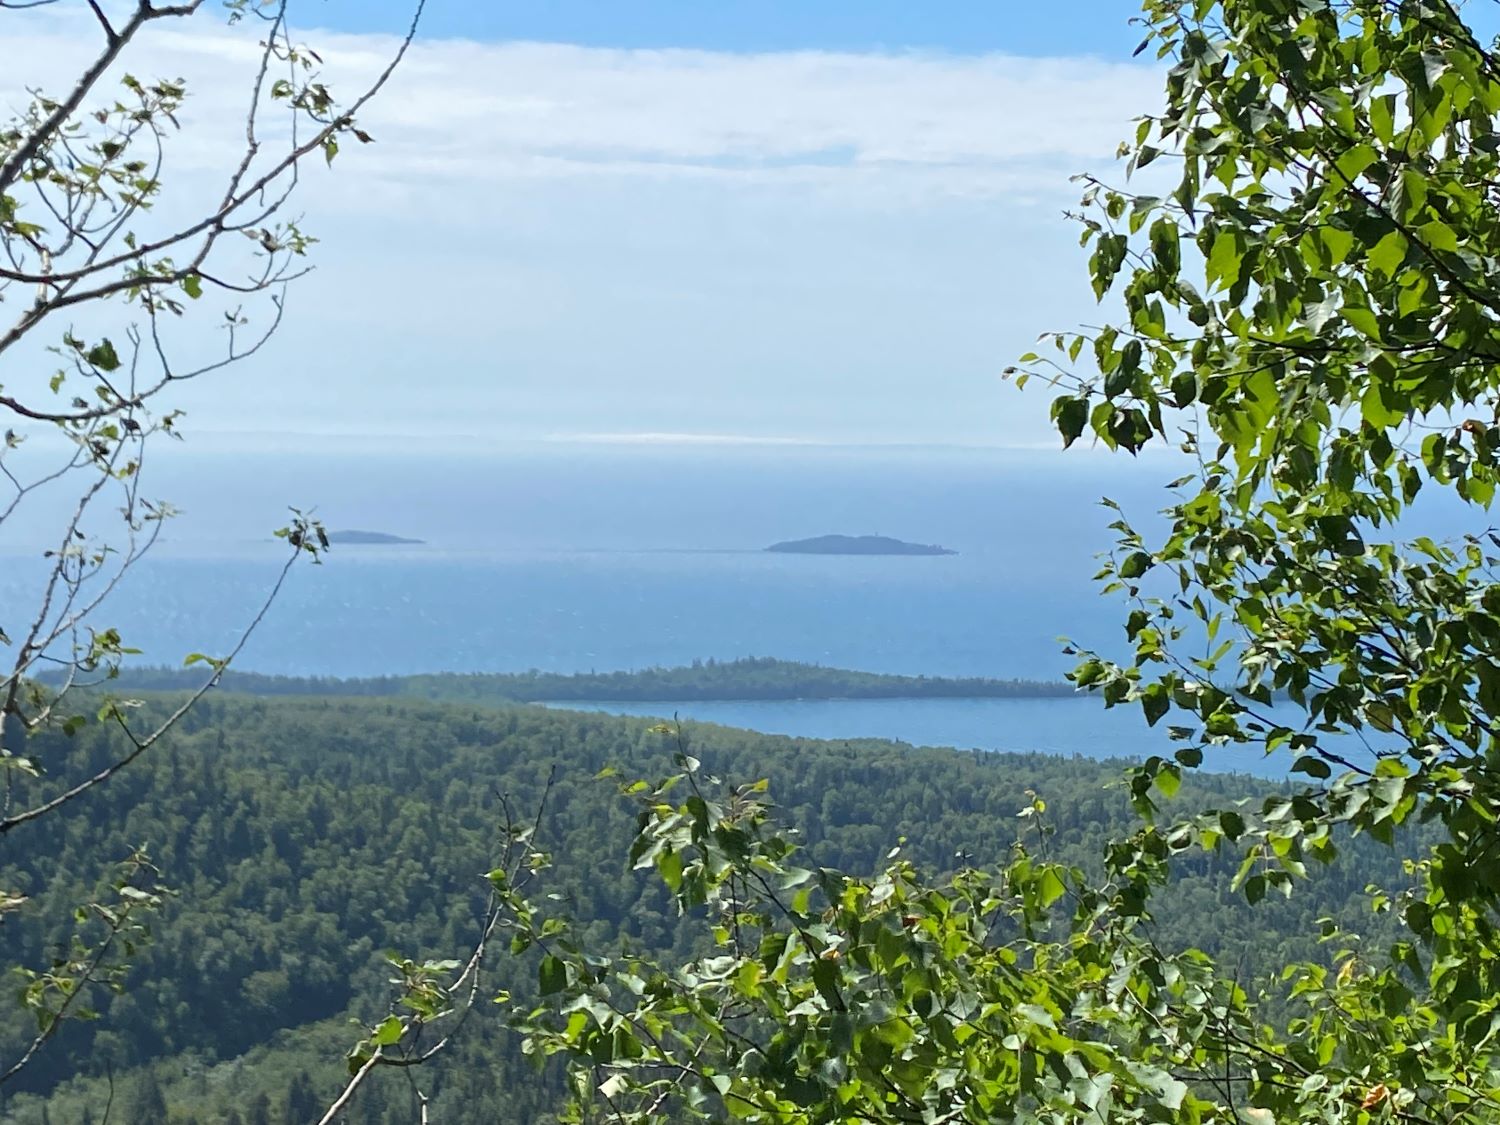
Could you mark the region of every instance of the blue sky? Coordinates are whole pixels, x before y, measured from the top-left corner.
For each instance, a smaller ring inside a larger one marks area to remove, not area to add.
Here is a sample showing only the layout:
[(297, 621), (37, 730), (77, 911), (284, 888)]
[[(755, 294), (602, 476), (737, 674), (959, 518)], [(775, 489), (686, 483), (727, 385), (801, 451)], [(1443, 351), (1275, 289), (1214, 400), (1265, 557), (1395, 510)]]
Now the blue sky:
[[(427, 35), (491, 40), (518, 39), (618, 48), (688, 48), (717, 51), (780, 51), (814, 49), (841, 51), (932, 49), (962, 53), (1002, 52), (1029, 55), (1123, 55), (1133, 50), (1141, 37), (1127, 22), (1139, 9), (1127, 0), (1065, 0), (1059, 3), (1002, 3), (995, 0), (477, 0), (431, 0), (424, 20)], [(410, 9), (402, 0), (327, 0), (318, 20), (340, 29), (366, 31), (389, 29)]]

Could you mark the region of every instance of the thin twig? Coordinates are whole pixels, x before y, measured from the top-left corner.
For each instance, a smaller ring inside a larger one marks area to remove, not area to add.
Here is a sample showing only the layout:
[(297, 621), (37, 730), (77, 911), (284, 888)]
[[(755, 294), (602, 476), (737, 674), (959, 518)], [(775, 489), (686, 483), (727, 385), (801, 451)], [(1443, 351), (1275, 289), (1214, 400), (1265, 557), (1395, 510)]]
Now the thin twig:
[(212, 676), (147, 736), (140, 739), (132, 733), (121, 718), (117, 717), (119, 724), (133, 743), (133, 749), (123, 757), (95, 774), (46, 802), (0, 820), (0, 836), (23, 824), (43, 816), (72, 801), (127, 767), (165, 736), (221, 679), (230, 662), (239, 654), (276, 599), (292, 567), (300, 555), (300, 549), (292, 554), (282, 568), (268, 596), (227, 657), (218, 663)]

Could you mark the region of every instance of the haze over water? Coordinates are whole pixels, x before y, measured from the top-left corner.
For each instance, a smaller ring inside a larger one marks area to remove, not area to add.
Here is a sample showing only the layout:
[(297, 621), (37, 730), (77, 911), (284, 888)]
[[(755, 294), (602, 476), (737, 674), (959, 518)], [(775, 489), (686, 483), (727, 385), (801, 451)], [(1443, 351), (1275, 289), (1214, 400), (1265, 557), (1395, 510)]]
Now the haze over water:
[[(712, 449), (535, 446), (510, 452), (412, 456), (399, 452), (242, 453), (184, 456), (158, 486), (184, 508), (157, 552), (124, 583), (109, 618), (151, 663), (176, 664), (187, 652), (227, 652), (274, 577), (283, 549), (268, 536), (292, 501), (314, 506), (329, 527), (384, 531), (426, 541), (414, 547), (335, 547), (322, 566), (299, 566), (237, 664), (266, 673), (350, 677), (429, 672), (616, 670), (754, 655), (905, 674), (1056, 679), (1072, 666), (1059, 637), (1102, 648), (1119, 644), (1121, 610), (1091, 582), (1111, 514), (1095, 503), (1106, 491), (1142, 521), (1159, 505), (1170, 463), (1025, 452), (779, 447)], [(1108, 715), (1092, 701), (925, 700), (615, 706), (607, 709), (645, 714), (670, 712), (774, 732), (822, 737), (887, 737), (918, 743), (1109, 756), (1170, 752), (1164, 733), (1146, 728), (1133, 708)], [(829, 557), (763, 553), (767, 543), (827, 532), (878, 533), (951, 547), (960, 554), (945, 557)], [(1220, 768), (1266, 770), (1267, 764), (1243, 753)], [(9, 599), (25, 584), (16, 566), (0, 586)], [(238, 505), (214, 503), (231, 481)]]
[[(1099, 478), (1082, 463), (1042, 454), (825, 449), (684, 450), (567, 448), (485, 456), (223, 455), (181, 459), (155, 486), (183, 507), (156, 552), (123, 586), (113, 615), (158, 661), (230, 643), (283, 554), (268, 532), (285, 520), (289, 502), (315, 509), (329, 528), (378, 530), (424, 540), (416, 547), (335, 547), (324, 565), (299, 567), (244, 655), (243, 666), (264, 672), (348, 676), (415, 672), (615, 669), (757, 654), (907, 674), (1051, 677), (1069, 665), (1056, 639), (1063, 633), (1099, 644), (1116, 631), (1114, 607), (1097, 597), (1089, 578), (1107, 538)], [(924, 558), (772, 555), (759, 550), (773, 541), (827, 533), (877, 533), (955, 548), (956, 556)], [(1145, 489), (1169, 470), (1137, 468), (1123, 484), (1143, 517), (1158, 500)], [(237, 496), (233, 506), (215, 502), (226, 487)]]

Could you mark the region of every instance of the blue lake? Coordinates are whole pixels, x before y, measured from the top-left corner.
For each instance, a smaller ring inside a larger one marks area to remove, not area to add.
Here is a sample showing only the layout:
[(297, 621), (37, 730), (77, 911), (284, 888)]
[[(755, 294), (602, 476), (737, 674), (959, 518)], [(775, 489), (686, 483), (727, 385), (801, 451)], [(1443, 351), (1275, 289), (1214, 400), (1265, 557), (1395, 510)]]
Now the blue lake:
[[(1153, 754), (1169, 754), (1174, 747), (1161, 730), (1148, 727), (1137, 708), (1104, 709), (1098, 700), (1084, 697), (1053, 699), (987, 699), (712, 701), (680, 703), (569, 702), (556, 708), (699, 721), (775, 734), (824, 739), (882, 738), (917, 745), (993, 751), (1035, 752), (1100, 759), (1143, 759)], [(1256, 749), (1224, 749), (1204, 766), (1219, 772), (1239, 772), (1265, 777), (1285, 777), (1289, 760), (1281, 754), (1268, 757)]]
[[(1090, 582), (1096, 552), (1109, 544), (1101, 482), (1053, 458), (989, 455), (617, 452), (467, 459), (207, 458), (165, 490), (187, 513), (167, 526), (167, 540), (125, 580), (99, 620), (119, 628), (155, 662), (174, 663), (189, 651), (225, 652), (265, 595), (283, 554), (268, 533), (285, 516), (284, 499), (311, 493), (329, 527), (383, 530), (426, 540), (419, 548), (338, 547), (321, 566), (299, 566), (244, 654), (243, 667), (266, 672), (350, 676), (445, 671), (621, 669), (758, 655), (910, 674), (1052, 677), (1069, 667), (1058, 636), (1104, 645), (1120, 637), (1121, 608), (1099, 597)], [(957, 549), (947, 557), (839, 557), (769, 554), (757, 549), (775, 541), (827, 532), (889, 534)], [(0, 558), (0, 608), (33, 601), (41, 537), (29, 562), (9, 537), (15, 560)], [(1172, 468), (1164, 465), (1108, 482), (1139, 494)], [(1149, 517), (1155, 493), (1133, 506)]]
[[(1123, 608), (1094, 589), (1095, 553), (1109, 544), (1108, 513), (1092, 502), (1106, 491), (1147, 521), (1173, 464), (1114, 461), (1108, 467), (1039, 454), (824, 453), (549, 453), (485, 458), (205, 458), (167, 483), (186, 510), (159, 551), (130, 573), (92, 622), (117, 628), (148, 664), (178, 664), (188, 652), (227, 653), (273, 583), (282, 552), (268, 534), (285, 499), (311, 491), (330, 527), (370, 528), (423, 538), (423, 547), (338, 547), (321, 566), (298, 566), (237, 665), (266, 673), (351, 677), (431, 672), (616, 670), (756, 654), (885, 673), (1053, 679), (1072, 666), (1059, 637), (1106, 649), (1121, 644)], [(882, 737), (918, 744), (1114, 757), (1168, 754), (1176, 747), (1130, 708), (1108, 713), (1094, 701), (1055, 699), (699, 703), (677, 708), (695, 718), (771, 732), (828, 738)], [(956, 548), (958, 556), (877, 558), (766, 554), (759, 545), (824, 532), (887, 534)], [(0, 558), (0, 609), (34, 604), (41, 551), (9, 539)], [(1211, 763), (1212, 768), (1275, 773), (1285, 766), (1243, 750)], [(608, 706), (608, 710), (656, 715), (673, 705)]]

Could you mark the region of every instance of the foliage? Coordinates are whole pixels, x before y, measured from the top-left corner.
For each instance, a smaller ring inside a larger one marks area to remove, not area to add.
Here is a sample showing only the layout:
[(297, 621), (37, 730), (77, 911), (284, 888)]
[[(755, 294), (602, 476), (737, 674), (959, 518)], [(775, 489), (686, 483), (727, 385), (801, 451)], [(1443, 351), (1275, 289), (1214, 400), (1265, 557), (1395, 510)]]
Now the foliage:
[[(1169, 63), (1165, 103), (1123, 148), (1129, 188), (1090, 179), (1081, 216), (1095, 293), (1118, 304), (1114, 324), (1055, 338), (1059, 359), (1028, 356), (1018, 381), (1040, 374), (1065, 388), (1052, 413), (1066, 445), (1085, 435), (1129, 453), (1177, 441), (1190, 470), (1174, 483), (1163, 532), (1138, 530), (1122, 511), (1101, 580), (1128, 603), (1129, 660), (1082, 652), (1075, 682), (1160, 724), (1181, 748), (1132, 772), (1131, 795), (1145, 825), (1110, 848), (1102, 878), (1055, 863), (1033, 846), (991, 872), (922, 877), (899, 860), (875, 878), (797, 868), (790, 845), (770, 828), (755, 789), (700, 786), (691, 757), (667, 783), (627, 787), (643, 803), (634, 854), (653, 865), (686, 914), (714, 927), (714, 953), (682, 965), (602, 962), (582, 943), (552, 942), (539, 974), (552, 1000), (521, 1016), (532, 1050), (570, 1059), (580, 1119), (830, 1121), (1171, 1120), (1480, 1122), (1500, 1119), (1496, 907), (1500, 899), (1497, 707), (1500, 703), (1500, 535), (1484, 531), (1500, 445), (1500, 225), (1493, 186), (1500, 171), (1500, 59), (1447, 0), (1145, 0), (1143, 47)], [(1384, 841), (1418, 817), (1439, 836), (1413, 868), (1419, 886), (1376, 901), (1403, 929), (1386, 952), (1359, 952), (1329, 923), (1335, 964), (1287, 964), (1291, 1015), (1258, 1006), (1236, 974), (1200, 951), (1164, 949), (1150, 933), (1154, 898), (1184, 854), (1237, 852), (1246, 899), (1291, 893), (1312, 862), (1333, 863), (1350, 832)], [(1247, 743), (1287, 752), (1306, 783), (1255, 810), (1226, 808), (1164, 819), (1159, 803), (1225, 747)], [(1457, 506), (1470, 534), (1440, 542), (1433, 526)], [(1279, 694), (1305, 717), (1291, 726), (1270, 711)], [(1365, 744), (1351, 755), (1332, 736), (1351, 733)]]
[[(553, 855), (540, 887), (537, 926), (565, 911), (572, 939), (599, 955), (627, 950), (678, 965), (710, 949), (713, 938), (694, 918), (678, 920), (671, 891), (609, 849), (630, 837), (634, 814), (596, 773), (612, 766), (626, 776), (671, 774), (679, 743), (644, 720), (525, 707), (494, 710), (393, 699), (253, 698), (213, 695), (186, 716), (169, 745), (90, 797), (87, 817), (52, 820), (37, 828), (38, 849), (0, 875), (35, 895), (31, 910), (6, 925), (7, 948), (28, 964), (67, 938), (90, 858), (148, 841), (161, 881), (174, 887), (123, 995), (94, 990), (99, 1020), (66, 1025), (21, 1081), (27, 1090), (49, 1093), (53, 1120), (77, 1120), (87, 1106), (98, 1119), (109, 1095), (103, 1069), (112, 1066), (122, 1092), (135, 1075), (153, 1074), (178, 1118), (213, 1121), (267, 1093), (273, 1122), (292, 1077), (306, 1069), (323, 1106), (339, 1091), (351, 1015), (369, 1030), (389, 1015), (390, 950), (416, 965), (467, 957), (485, 920), (490, 888), (480, 874), (495, 869), (504, 842), (502, 793), (518, 812), (534, 809), (557, 771), (533, 839)], [(1133, 814), (1115, 762), (915, 749), (876, 741), (826, 743), (685, 723), (686, 749), (727, 776), (767, 777), (811, 864), (874, 876), (903, 834), (903, 856), (935, 876), (961, 868), (956, 856), (1008, 856), (1029, 788), (1047, 796), (1048, 854), (1054, 861), (1097, 874), (1099, 842), (1128, 832)], [(1325, 914), (1360, 927), (1364, 884), (1406, 885), (1400, 865), (1370, 843), (1350, 842), (1353, 864), (1321, 873), (1305, 895), (1249, 907), (1232, 892), (1233, 865), (1202, 858), (1185, 865), (1158, 907), (1155, 934), (1165, 949), (1204, 948), (1258, 981), (1289, 960), (1317, 956), (1316, 920)], [(534, 1076), (489, 998), (503, 988), (524, 1005), (536, 997), (535, 963), (500, 955), (515, 933), (491, 944), (480, 1003), (446, 1058), (420, 1074), (436, 1121), (545, 1120), (564, 1100), (559, 1068)], [(1183, 810), (1278, 798), (1286, 787), (1244, 777), (1207, 775), (1187, 781), (1176, 801)], [(401, 1074), (377, 1074), (353, 1101), (352, 1121), (411, 1121), (411, 1088)], [(40, 748), (54, 768), (85, 768), (123, 736), (95, 726), (70, 739), (49, 734)], [(0, 1010), (0, 1057), (14, 1058), (29, 1041), (21, 1012)], [(0, 1117), (35, 1125), (40, 1102), (14, 1097)], [(149, 698), (147, 711), (176, 703)]]
[[(1149, 723), (1181, 715), (1177, 760), (1152, 762), (1136, 781), (1139, 799), (1228, 743), (1285, 748), (1316, 785), (1232, 833), (1214, 816), (1183, 826), (1186, 841), (1213, 846), (1228, 837), (1244, 849), (1247, 893), (1289, 888), (1309, 858), (1331, 859), (1330, 830), (1342, 824), (1382, 839), (1413, 815), (1441, 825), (1444, 838), (1421, 864), (1424, 891), (1392, 902), (1409, 932), (1384, 964), (1354, 964), (1332, 985), (1310, 971), (1301, 986), (1336, 998), (1286, 1035), (1308, 1031), (1333, 1042), (1332, 1059), (1277, 1057), (1256, 1089), (1365, 1074), (1367, 1112), (1411, 1119), (1482, 1120), (1495, 1116), (1500, 1076), (1491, 1034), (1496, 897), (1495, 732), (1500, 595), (1485, 512), (1494, 497), (1498, 406), (1495, 173), (1500, 61), (1452, 2), (1151, 2), (1144, 45), (1170, 61), (1164, 110), (1143, 120), (1126, 154), (1139, 191), (1090, 183), (1082, 219), (1096, 293), (1122, 302), (1121, 320), (1097, 332), (1056, 337), (1064, 359), (1054, 417), (1066, 443), (1087, 433), (1131, 453), (1179, 433), (1195, 470), (1176, 482), (1165, 535), (1147, 538), (1120, 514), (1118, 543), (1101, 576), (1129, 599), (1133, 659), (1119, 664), (1086, 654), (1076, 677), (1112, 704), (1139, 703)], [(1302, 730), (1269, 719), (1271, 692), (1282, 692), (1307, 715)], [(1368, 735), (1370, 753), (1350, 760), (1327, 742), (1336, 730)], [(1424, 533), (1453, 511), (1470, 533), (1448, 542)], [(1074, 374), (1066, 363), (1089, 353), (1098, 373)], [(1183, 656), (1193, 635), (1210, 638), (1201, 658)]]
[(64, 953), (55, 956), (50, 967), (42, 971), (18, 965), (15, 971), (22, 981), (21, 1004), (35, 1019), (35, 1034), (25, 1049), (3, 1074), (7, 1079), (20, 1073), (67, 1019), (95, 1019), (98, 1013), (88, 1006), (88, 994), (99, 986), (117, 994), (123, 992), (130, 963), (139, 945), (150, 939), (149, 916), (162, 908), (164, 888), (154, 881), (157, 871), (143, 851), (135, 851), (119, 864), (109, 883), (109, 895), (94, 898), (74, 911), (75, 931), (67, 940)]
[[(1107, 926), (1106, 898), (1086, 889), (1082, 871), (1034, 861), (1021, 850), (1000, 880), (972, 867), (940, 879), (925, 878), (893, 848), (883, 871), (867, 879), (793, 864), (796, 846), (769, 828), (763, 781), (716, 793), (693, 757), (682, 756), (683, 771), (659, 785), (627, 784), (641, 806), (641, 828), (631, 853), (638, 866), (655, 867), (684, 914), (707, 915), (716, 939), (713, 954), (672, 968), (634, 957), (612, 964), (581, 952), (560, 926), (537, 928), (530, 907), (516, 903), (517, 946), (539, 945), (542, 1004), (520, 1018), (531, 1052), (571, 1054), (583, 1105), (599, 1103), (609, 1119), (624, 1122), (724, 1118), (781, 1122), (1108, 1119), (1111, 1109), (1138, 1109), (1154, 1120), (1198, 1120), (1197, 1104), (1176, 1071), (1198, 1062), (1197, 1077), (1214, 1080), (1207, 1068), (1139, 1020), (1121, 1037), (1117, 1014), (1130, 1001), (1149, 1011), (1175, 1002), (1208, 1008), (1203, 961), (1184, 974), (1171, 957), (1172, 983), (1154, 982), (1112, 951), (1120, 936)], [(1038, 940), (1053, 905), (1071, 890), (1078, 894), (1078, 946)], [(1038, 815), (1046, 806), (1035, 799), (1026, 813)]]
[[(621, 788), (640, 808), (632, 860), (657, 872), (683, 915), (711, 934), (711, 951), (684, 961), (635, 956), (610, 958), (518, 894), (511, 903), (514, 951), (538, 950), (538, 1003), (513, 1011), (528, 1054), (568, 1059), (575, 1098), (568, 1121), (655, 1122), (728, 1119), (805, 1125), (849, 1121), (1274, 1121), (1487, 1119), (1495, 1094), (1470, 1067), (1485, 1044), (1454, 1035), (1427, 1012), (1407, 1014), (1411, 991), (1400, 968), (1369, 972), (1352, 940), (1327, 919), (1317, 927), (1337, 944), (1336, 963), (1288, 964), (1291, 1019), (1273, 1026), (1257, 980), (1245, 974), (1222, 975), (1206, 952), (1164, 943), (1146, 902), (1168, 874), (1167, 852), (1187, 842), (1167, 839), (1153, 866), (1114, 857), (1106, 880), (1048, 856), (1047, 804), (1034, 795), (1020, 816), (1037, 827), (997, 868), (961, 867), (950, 875), (923, 872), (896, 847), (874, 877), (801, 864), (801, 849), (774, 826), (761, 782), (729, 788), (700, 775), (700, 761), (683, 752), (677, 772), (656, 785), (631, 780)], [(1476, 988), (1466, 1002), (1490, 1003)]]
[[(1251, 741), (1292, 751), (1296, 771), (1337, 782), (1311, 792), (1289, 818), (1299, 855), (1331, 821), (1378, 833), (1416, 808), (1443, 820), (1467, 849), (1488, 831), (1472, 810), (1487, 799), (1500, 598), (1482, 534), (1445, 544), (1416, 533), (1432, 512), (1413, 503), (1427, 489), (1483, 509), (1493, 493), (1492, 424), (1458, 415), (1494, 411), (1493, 298), (1482, 275), (1498, 236), (1486, 191), (1497, 158), (1491, 118), (1500, 108), (1500, 66), (1448, 3), (1307, 5), (1251, 0), (1221, 4), (1149, 3), (1147, 43), (1172, 62), (1164, 111), (1143, 121), (1128, 152), (1133, 173), (1160, 159), (1179, 167), (1172, 191), (1153, 196), (1091, 185), (1084, 220), (1096, 290), (1121, 296), (1128, 322), (1057, 341), (1073, 357), (1090, 347), (1100, 376), (1069, 376), (1076, 394), (1058, 399), (1054, 411), (1066, 442), (1086, 431), (1133, 452), (1179, 428), (1198, 471), (1177, 481), (1167, 534), (1151, 543), (1121, 516), (1117, 548), (1101, 577), (1134, 603), (1127, 626), (1135, 657), (1123, 666), (1089, 656), (1075, 676), (1112, 705), (1135, 701), (1152, 724), (1180, 711), (1184, 750), (1156, 768), (1171, 775), (1221, 745)], [(1328, 746), (1327, 732), (1373, 732), (1370, 756), (1351, 760)], [(1291, 730), (1265, 713), (1275, 691), (1307, 713), (1307, 729)], [(1211, 646), (1201, 659), (1183, 657), (1184, 638), (1206, 634)]]

